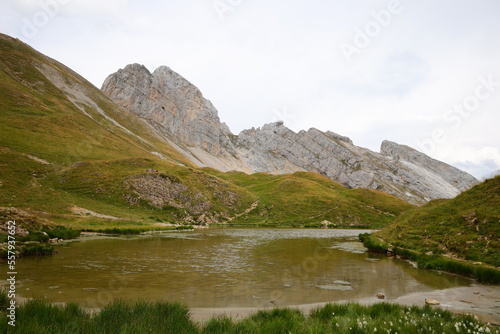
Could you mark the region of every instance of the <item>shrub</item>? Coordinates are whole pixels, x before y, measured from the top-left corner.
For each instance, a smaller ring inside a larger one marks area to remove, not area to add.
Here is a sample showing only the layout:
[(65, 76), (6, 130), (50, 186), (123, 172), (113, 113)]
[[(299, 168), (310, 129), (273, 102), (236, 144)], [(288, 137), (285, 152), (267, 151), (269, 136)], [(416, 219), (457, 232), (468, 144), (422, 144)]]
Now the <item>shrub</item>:
[(66, 239), (74, 239), (80, 236), (81, 232), (78, 230), (76, 230), (62, 226), (59, 225), (52, 229), (45, 229), (44, 232), (46, 232), (50, 238)]
[(54, 247), (51, 245), (39, 243), (35, 243), (33, 244), (26, 244), (21, 247), (20, 246), (19, 252), (21, 256), (33, 256), (46, 255), (50, 255), (54, 254)]
[(182, 226), (178, 226), (174, 229), (179, 230), (192, 230), (193, 228), (193, 226), (191, 225), (180, 225)]

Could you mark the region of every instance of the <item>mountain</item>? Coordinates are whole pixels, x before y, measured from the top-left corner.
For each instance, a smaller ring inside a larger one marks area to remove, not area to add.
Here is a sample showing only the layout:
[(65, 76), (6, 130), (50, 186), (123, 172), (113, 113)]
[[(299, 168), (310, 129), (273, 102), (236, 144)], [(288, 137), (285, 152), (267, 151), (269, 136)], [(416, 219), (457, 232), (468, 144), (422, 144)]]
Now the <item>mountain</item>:
[(446, 254), (474, 261), (479, 261), (500, 267), (500, 241), (498, 237), (500, 233), (500, 175), (489, 179), (452, 199), (434, 200), (421, 207), (410, 210), (396, 219), (392, 224), (376, 234), (384, 240), (396, 246), (416, 250), (422, 252), (432, 252), (436, 254)]
[[(108, 77), (105, 92), (113, 96), (113, 100), (72, 70), (18, 40), (0, 33), (0, 218), (18, 220), (33, 230), (37, 220), (79, 228), (125, 227), (130, 228), (158, 228), (169, 222), (180, 224), (209, 224), (213, 223), (298, 226), (384, 227), (413, 206), (389, 194), (369, 189), (350, 189), (324, 176), (309, 172), (275, 175), (259, 173), (223, 172), (232, 169), (244, 169), (246, 162), (240, 159), (239, 141), (219, 119), (215, 109), (194, 86), (164, 66), (151, 75), (143, 66), (130, 66), (117, 77)], [(200, 168), (201, 161), (224, 164), (220, 169)], [(291, 172), (297, 167), (289, 163)]]
[(223, 171), (235, 170), (250, 173), (261, 172), (275, 174), (291, 173), (299, 171), (311, 171), (325, 176), (350, 188), (367, 188), (379, 190), (396, 196), (413, 204), (422, 204), (436, 198), (451, 198), (468, 189), (478, 182), (474, 177), (454, 167), (431, 158), (409, 147), (388, 141), (383, 142), (379, 153), (354, 145), (350, 139), (330, 131), (322, 132), (314, 128), (296, 133), (284, 126), (282, 121), (243, 131), (238, 135), (232, 134), (226, 125), (220, 122), (217, 111), (195, 86), (178, 74), (164, 65), (151, 73), (142, 65), (132, 64), (107, 77), (102, 87), (103, 92), (118, 104), (146, 122), (161, 136), (194, 164), (200, 167), (210, 167)]

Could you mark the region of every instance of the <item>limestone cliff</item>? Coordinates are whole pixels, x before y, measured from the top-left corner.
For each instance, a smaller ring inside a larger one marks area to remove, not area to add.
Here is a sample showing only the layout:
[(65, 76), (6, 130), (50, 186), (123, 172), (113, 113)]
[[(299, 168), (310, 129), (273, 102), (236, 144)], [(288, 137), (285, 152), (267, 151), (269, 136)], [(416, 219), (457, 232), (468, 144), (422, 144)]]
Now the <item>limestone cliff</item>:
[(378, 189), (415, 204), (420, 204), (436, 198), (450, 198), (478, 183), (474, 177), (456, 168), (431, 158), (409, 147), (387, 141), (383, 141), (380, 153), (356, 146), (350, 139), (330, 131), (322, 132), (314, 128), (296, 133), (284, 126), (282, 122), (267, 124), (257, 129), (244, 130), (237, 136), (232, 134), (227, 126), (220, 122), (217, 111), (194, 85), (164, 65), (151, 73), (142, 65), (132, 64), (107, 77), (101, 90), (117, 103), (140, 117), (150, 125), (155, 132), (175, 147), (194, 163), (200, 166), (207, 166), (224, 171), (237, 170), (246, 172), (289, 173), (297, 171), (312, 171), (326, 176), (349, 187)]

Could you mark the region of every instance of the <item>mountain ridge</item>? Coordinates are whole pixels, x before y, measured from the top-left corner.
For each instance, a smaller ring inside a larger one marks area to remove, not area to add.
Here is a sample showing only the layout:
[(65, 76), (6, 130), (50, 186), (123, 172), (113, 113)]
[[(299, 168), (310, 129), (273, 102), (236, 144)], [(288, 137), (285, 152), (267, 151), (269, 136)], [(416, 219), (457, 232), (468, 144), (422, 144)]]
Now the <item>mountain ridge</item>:
[[(211, 102), (203, 97), (201, 91), (182, 76), (164, 65), (151, 73), (143, 65), (131, 64), (108, 76), (100, 89), (118, 104), (142, 118), (160, 133), (190, 161), (200, 167), (210, 167), (223, 171), (237, 170), (249, 173), (262, 172), (276, 174), (310, 171), (324, 175), (350, 188), (367, 188), (381, 190), (414, 204), (422, 204), (437, 198), (451, 198), (478, 183), (474, 177), (454, 167), (429, 157), (415, 149), (388, 141), (382, 143), (380, 152), (375, 152), (355, 145), (349, 138), (330, 131), (323, 132), (313, 128), (296, 132), (289, 129), (281, 121), (242, 131), (237, 135), (233, 135), (225, 123), (220, 122), (217, 111)], [(176, 102), (182, 96), (182, 103)]]

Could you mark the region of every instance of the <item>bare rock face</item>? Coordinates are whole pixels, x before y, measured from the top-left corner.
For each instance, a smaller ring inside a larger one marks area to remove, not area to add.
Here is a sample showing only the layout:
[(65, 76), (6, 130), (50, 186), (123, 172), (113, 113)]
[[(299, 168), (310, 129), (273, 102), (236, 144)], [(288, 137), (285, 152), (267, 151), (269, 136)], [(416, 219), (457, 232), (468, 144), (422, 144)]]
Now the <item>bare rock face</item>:
[(354, 145), (350, 139), (331, 132), (323, 132), (313, 128), (296, 134), (279, 122), (265, 125), (260, 129), (244, 130), (238, 137), (238, 144), (247, 151), (242, 157), (246, 164), (253, 167), (254, 171), (276, 173), (283, 170), (291, 169), (312, 171), (326, 176), (350, 188), (368, 188), (383, 191), (394, 195), (411, 203), (420, 204), (436, 198), (452, 198), (477, 183), (475, 178), (456, 168), (431, 158), (409, 147), (386, 141), (382, 145), (380, 154)]
[(220, 154), (222, 149), (225, 153), (231, 146), (228, 136), (230, 132), (228, 127), (220, 122), (217, 111), (209, 100), (205, 99), (199, 89), (175, 72), (165, 66), (160, 67), (151, 74), (144, 65), (132, 64), (107, 77), (101, 90), (116, 102), (154, 125), (156, 129), (168, 138), (187, 146), (198, 147), (214, 154)]
[(369, 188), (387, 192), (411, 203), (421, 204), (435, 198), (450, 198), (471, 187), (478, 182), (474, 177), (456, 168), (431, 158), (409, 147), (388, 141), (383, 141), (380, 153), (356, 146), (350, 139), (330, 131), (322, 132), (314, 128), (296, 133), (284, 126), (282, 121), (243, 131), (237, 136), (232, 134), (227, 126), (220, 122), (217, 111), (194, 85), (164, 65), (151, 73), (143, 65), (133, 64), (109, 76), (105, 81), (102, 88), (103, 92), (117, 103), (141, 117), (161, 136), (197, 165), (210, 167), (224, 171), (233, 170), (243, 171), (248, 173), (263, 172), (278, 174), (300, 171), (312, 171), (326, 176), (350, 188)]
[(469, 174), (460, 170), (440, 161), (433, 159), (426, 155), (410, 147), (402, 145), (386, 140), (381, 144), (381, 154), (387, 155), (399, 160), (406, 161), (426, 169), (438, 175), (454, 187), (460, 192), (467, 190), (473, 185), (477, 183), (477, 180)]

